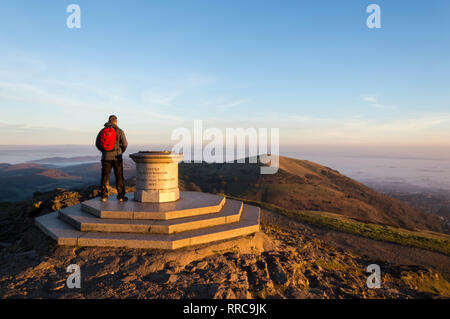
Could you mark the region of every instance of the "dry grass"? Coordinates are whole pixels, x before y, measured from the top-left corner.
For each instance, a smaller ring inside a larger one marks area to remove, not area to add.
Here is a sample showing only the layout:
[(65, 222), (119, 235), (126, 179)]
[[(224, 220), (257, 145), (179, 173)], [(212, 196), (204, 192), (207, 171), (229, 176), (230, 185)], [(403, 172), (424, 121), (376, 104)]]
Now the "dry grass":
[(317, 211), (302, 211), (290, 210), (268, 203), (229, 196), (226, 197), (242, 201), (246, 203), (264, 208), (268, 210), (276, 212), (299, 221), (314, 225), (361, 236), (376, 240), (391, 242), (405, 246), (409, 246), (439, 252), (444, 254), (450, 257), (450, 236), (444, 234), (432, 233), (424, 231), (412, 231), (394, 227), (361, 222), (333, 213)]

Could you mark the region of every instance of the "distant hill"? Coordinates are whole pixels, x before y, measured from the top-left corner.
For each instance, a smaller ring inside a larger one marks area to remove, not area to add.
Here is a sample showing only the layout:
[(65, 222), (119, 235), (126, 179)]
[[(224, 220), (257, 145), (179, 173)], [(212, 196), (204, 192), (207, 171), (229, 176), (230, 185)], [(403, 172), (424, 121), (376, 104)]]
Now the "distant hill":
[(0, 201), (15, 201), (29, 198), (35, 191), (44, 191), (60, 187), (75, 187), (85, 185), (85, 182), (78, 176), (74, 176), (60, 170), (47, 167), (48, 166), (32, 163), (24, 163), (26, 164), (6, 165), (0, 166)]
[[(88, 186), (93, 184), (96, 185), (100, 183), (101, 167), (100, 162), (63, 166), (57, 166), (50, 164), (27, 163), (15, 164), (0, 164), (0, 201), (9, 202), (23, 200), (31, 198), (34, 192), (43, 192), (52, 190), (56, 188), (63, 188), (70, 189)], [(124, 174), (127, 179), (135, 174), (134, 163), (130, 160), (124, 160)]]
[(341, 174), (335, 170), (309, 161), (280, 157), (280, 167), (278, 173), (271, 175), (261, 175), (259, 167), (263, 164), (240, 164), (236, 163), (228, 164), (203, 164), (181, 163), (180, 168), (180, 177), (186, 189), (217, 193), (222, 193), (234, 196), (273, 204), (288, 209), (323, 211), (340, 214), (360, 221), (378, 224), (383, 224), (410, 229), (428, 230), (448, 233), (448, 228), (444, 221), (437, 216), (423, 212), (401, 201), (379, 193), (364, 185)]
[[(100, 178), (101, 166), (100, 161), (92, 163), (87, 163), (75, 165), (64, 167), (60, 167), (60, 169), (68, 173), (73, 175), (82, 176), (86, 178), (92, 178), (96, 180)], [(124, 159), (123, 164), (124, 170), (124, 174), (125, 178), (129, 178), (135, 175), (135, 166), (134, 162), (130, 159)], [(110, 175), (114, 176), (113, 170)]]
[(55, 179), (61, 179), (66, 178), (71, 179), (75, 179), (78, 177), (74, 176), (70, 176), (68, 173), (55, 169), (48, 169), (39, 173), (38, 175), (49, 177)]
[(69, 157), (71, 158), (63, 157), (53, 157), (36, 160), (29, 161), (29, 163), (46, 164), (63, 165), (85, 163), (92, 162), (96, 162), (100, 160), (100, 156), (78, 156), (76, 157)]

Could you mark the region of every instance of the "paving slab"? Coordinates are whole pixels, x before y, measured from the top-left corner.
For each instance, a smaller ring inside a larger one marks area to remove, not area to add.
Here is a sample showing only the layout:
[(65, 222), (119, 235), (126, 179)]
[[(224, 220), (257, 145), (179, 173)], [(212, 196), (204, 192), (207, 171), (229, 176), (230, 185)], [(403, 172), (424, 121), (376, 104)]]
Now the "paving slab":
[(59, 218), (70, 224), (82, 232), (114, 232), (137, 233), (154, 233), (169, 234), (225, 224), (239, 221), (243, 207), (243, 202), (232, 200), (227, 200), (220, 212), (176, 219), (162, 220), (148, 220), (132, 219), (128, 220), (124, 219), (109, 219), (96, 217), (81, 210), (81, 204), (65, 208), (59, 211)]
[(216, 213), (220, 211), (226, 201), (225, 197), (208, 193), (180, 191), (180, 197), (177, 201), (164, 203), (143, 203), (134, 201), (134, 193), (127, 193), (128, 201), (124, 202), (119, 202), (113, 194), (109, 197), (107, 202), (101, 202), (98, 197), (81, 203), (81, 209), (86, 212), (101, 218), (116, 219), (154, 220), (166, 220), (200, 215), (205, 214)]
[(93, 247), (120, 247), (135, 248), (158, 249), (174, 249), (208, 243), (225, 239), (229, 239), (254, 233), (259, 231), (260, 209), (257, 207), (244, 204), (239, 222), (216, 226), (173, 234), (148, 234), (116, 233), (82, 232), (77, 230), (59, 218), (56, 212), (36, 218), (36, 224), (40, 228), (48, 235), (53, 238), (61, 245)]
[(54, 212), (35, 218), (35, 225), (40, 229), (48, 236), (57, 241), (57, 245), (65, 245), (69, 246), (76, 245), (80, 232), (68, 224), (58, 218), (58, 212)]

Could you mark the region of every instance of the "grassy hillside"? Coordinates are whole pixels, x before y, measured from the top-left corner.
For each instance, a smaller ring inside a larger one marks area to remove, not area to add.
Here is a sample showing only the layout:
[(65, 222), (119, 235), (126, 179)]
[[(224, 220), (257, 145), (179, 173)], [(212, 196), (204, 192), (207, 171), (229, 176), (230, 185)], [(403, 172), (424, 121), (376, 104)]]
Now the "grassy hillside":
[(426, 231), (410, 231), (400, 228), (389, 226), (366, 223), (356, 221), (338, 214), (318, 211), (298, 211), (285, 209), (275, 205), (256, 201), (237, 198), (238, 197), (226, 196), (231, 199), (241, 200), (249, 204), (261, 207), (271, 211), (279, 213), (295, 220), (317, 226), (362, 236), (372, 239), (395, 243), (405, 246), (408, 246), (440, 252), (450, 257), (450, 236), (445, 234)]
[(276, 174), (270, 175), (260, 175), (260, 164), (240, 164), (236, 163), (218, 164), (203, 164), (181, 163), (180, 168), (180, 178), (185, 189), (225, 194), (251, 200), (273, 204), (288, 210), (315, 211), (323, 211), (339, 214), (363, 222), (381, 225), (388, 225), (413, 230), (426, 230), (438, 232), (448, 232), (448, 228), (440, 218), (431, 214), (424, 213), (401, 201), (379, 193), (362, 184), (347, 177), (332, 169), (309, 161), (280, 157), (280, 168)]

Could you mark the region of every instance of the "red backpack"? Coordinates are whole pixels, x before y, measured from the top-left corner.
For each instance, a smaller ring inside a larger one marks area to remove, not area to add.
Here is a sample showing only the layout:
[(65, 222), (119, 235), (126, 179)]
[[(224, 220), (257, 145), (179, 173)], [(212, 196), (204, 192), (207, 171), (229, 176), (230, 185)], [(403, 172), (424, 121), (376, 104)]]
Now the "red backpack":
[(104, 151), (110, 151), (114, 149), (117, 136), (116, 130), (112, 127), (106, 127), (101, 130), (99, 141), (100, 139), (100, 144)]

